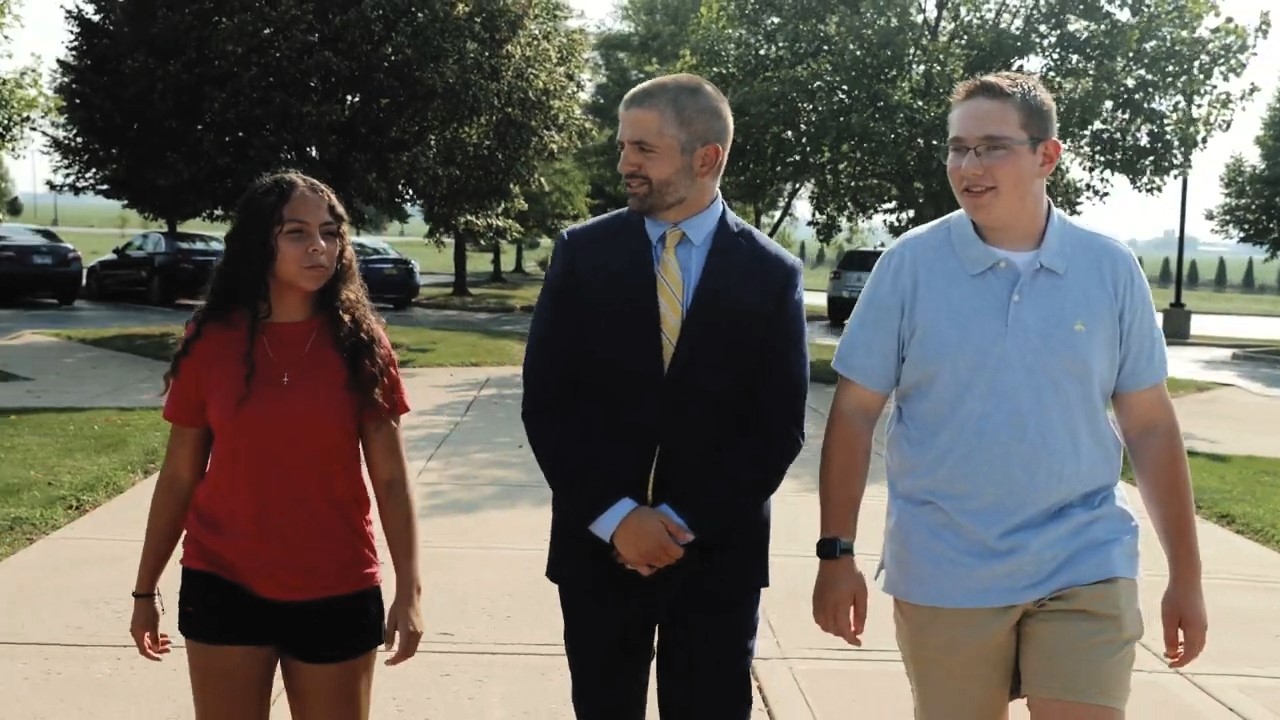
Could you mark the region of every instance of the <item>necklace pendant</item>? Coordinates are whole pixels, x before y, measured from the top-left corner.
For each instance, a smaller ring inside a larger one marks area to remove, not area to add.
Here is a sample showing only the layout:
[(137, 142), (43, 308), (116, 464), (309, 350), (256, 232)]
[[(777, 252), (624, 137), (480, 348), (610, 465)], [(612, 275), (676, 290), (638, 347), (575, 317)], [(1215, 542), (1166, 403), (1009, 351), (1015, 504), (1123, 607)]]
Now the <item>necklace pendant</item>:
[(289, 377), (287, 372), (286, 371), (283, 375), (282, 384), (287, 386), (289, 382)]

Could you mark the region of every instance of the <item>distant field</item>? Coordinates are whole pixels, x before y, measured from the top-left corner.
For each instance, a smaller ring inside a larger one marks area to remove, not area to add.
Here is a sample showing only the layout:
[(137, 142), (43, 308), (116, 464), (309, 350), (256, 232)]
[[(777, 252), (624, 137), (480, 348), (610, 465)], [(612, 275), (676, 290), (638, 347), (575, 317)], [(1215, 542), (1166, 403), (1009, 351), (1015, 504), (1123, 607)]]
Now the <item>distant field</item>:
[[(1247, 293), (1237, 289), (1220, 292), (1211, 289), (1183, 290), (1183, 302), (1192, 312), (1255, 315), (1280, 316), (1280, 294), (1270, 293)], [(1158, 309), (1167, 308), (1174, 298), (1174, 290), (1170, 288), (1161, 288), (1152, 286), (1152, 295)]]
[[(58, 225), (64, 227), (83, 227), (113, 229), (137, 229), (164, 228), (164, 222), (145, 220), (135, 212), (107, 204), (83, 202), (72, 199), (59, 202), (58, 213)], [(32, 208), (29, 202), (22, 216), (10, 219), (15, 222), (50, 225), (53, 217), (52, 204), (47, 197), (42, 197), (38, 208)], [(225, 225), (193, 220), (180, 225), (181, 230), (225, 232)]]
[[(135, 212), (107, 204), (70, 201), (60, 203), (58, 211), (59, 226), (113, 229), (159, 229), (165, 227), (163, 222), (144, 219)], [(414, 217), (403, 226), (394, 223), (386, 229), (385, 234), (391, 236), (403, 235), (407, 237), (423, 237), (427, 228), (420, 218)], [(13, 221), (40, 224), (50, 224), (52, 217), (52, 204), (44, 198), (34, 214), (29, 207), (22, 217), (12, 218)], [(227, 229), (226, 223), (215, 223), (199, 220), (192, 220), (178, 225), (182, 230), (212, 232), (222, 235)]]
[[(1204, 253), (1187, 256), (1184, 260), (1184, 279), (1189, 270), (1192, 259), (1196, 261), (1201, 288), (1211, 287), (1217, 270), (1219, 255)], [(1261, 254), (1254, 258), (1255, 285), (1271, 289), (1274, 293), (1280, 279), (1280, 261), (1265, 262)], [(1224, 258), (1229, 286), (1238, 286), (1242, 280), (1249, 258), (1230, 256)], [(1158, 281), (1160, 270), (1164, 255), (1148, 255), (1140, 257), (1149, 280), (1154, 284)], [(1171, 273), (1176, 275), (1176, 255), (1169, 255)]]

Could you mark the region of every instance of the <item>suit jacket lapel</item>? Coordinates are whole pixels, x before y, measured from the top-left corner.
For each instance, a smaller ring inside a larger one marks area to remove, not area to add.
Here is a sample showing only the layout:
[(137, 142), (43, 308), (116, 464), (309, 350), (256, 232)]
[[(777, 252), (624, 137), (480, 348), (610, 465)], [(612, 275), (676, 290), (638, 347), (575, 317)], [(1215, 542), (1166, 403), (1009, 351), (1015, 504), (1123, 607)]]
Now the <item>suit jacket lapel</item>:
[[(742, 276), (738, 269), (743, 248), (742, 240), (739, 236), (741, 221), (726, 207), (711, 241), (711, 245), (691, 303), (682, 322), (679, 340), (667, 375), (677, 372), (688, 363), (691, 354), (696, 354), (696, 346), (706, 337), (716, 321), (714, 311), (728, 302), (723, 296), (737, 286), (736, 279)], [(654, 305), (656, 310), (656, 290)]]
[(651, 331), (651, 339), (645, 361), (646, 371), (650, 371), (655, 379), (662, 378), (663, 368), (660, 312), (657, 294), (657, 278), (653, 244), (645, 227), (643, 216), (634, 212), (628, 212), (629, 225), (623, 241), (620, 256), (623, 266), (632, 269), (629, 276), (636, 278), (632, 286), (619, 289), (627, 299), (626, 305), (635, 308), (635, 317), (643, 332)]

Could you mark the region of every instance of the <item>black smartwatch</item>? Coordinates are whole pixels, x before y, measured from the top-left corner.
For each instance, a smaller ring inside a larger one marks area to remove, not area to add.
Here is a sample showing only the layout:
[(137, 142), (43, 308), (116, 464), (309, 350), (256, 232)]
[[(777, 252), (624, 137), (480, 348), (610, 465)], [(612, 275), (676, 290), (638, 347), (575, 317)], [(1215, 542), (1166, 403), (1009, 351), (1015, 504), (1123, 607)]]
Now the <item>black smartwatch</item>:
[(852, 556), (854, 553), (854, 546), (852, 541), (843, 538), (835, 537), (825, 537), (818, 540), (816, 546), (816, 554), (818, 558), (826, 560), (835, 559), (845, 556)]

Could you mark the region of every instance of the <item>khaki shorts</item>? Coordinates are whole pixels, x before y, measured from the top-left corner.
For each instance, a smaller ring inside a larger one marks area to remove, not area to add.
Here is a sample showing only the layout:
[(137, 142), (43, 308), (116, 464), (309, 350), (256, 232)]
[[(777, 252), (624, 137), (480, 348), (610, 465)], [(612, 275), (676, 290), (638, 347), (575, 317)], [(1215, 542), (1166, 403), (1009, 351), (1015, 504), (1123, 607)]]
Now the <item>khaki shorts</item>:
[(1004, 717), (1011, 699), (1034, 697), (1101, 705), (1123, 710), (1128, 700), (1137, 644), (1144, 631), (1136, 583), (1133, 579), (1114, 579), (1064, 590), (1038, 601), (1010, 607), (967, 609), (926, 607), (895, 600), (895, 620), (897, 640), (912, 688), (916, 720), (990, 720)]

